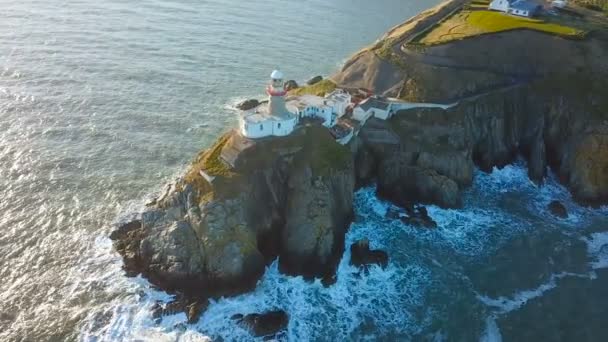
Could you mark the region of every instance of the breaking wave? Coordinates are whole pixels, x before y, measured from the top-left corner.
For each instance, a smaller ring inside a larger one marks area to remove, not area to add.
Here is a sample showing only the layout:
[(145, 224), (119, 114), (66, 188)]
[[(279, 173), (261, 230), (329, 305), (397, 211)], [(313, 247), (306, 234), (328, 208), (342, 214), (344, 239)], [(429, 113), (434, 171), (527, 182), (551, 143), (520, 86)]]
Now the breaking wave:
[[(166, 341), (204, 341), (220, 338), (232, 341), (250, 341), (254, 338), (229, 318), (238, 313), (244, 314), (276, 309), (286, 310), (290, 317), (287, 331), (278, 339), (288, 341), (374, 339), (382, 338), (406, 340), (423, 336), (437, 340), (449, 340), (454, 331), (447, 328), (438, 328), (438, 322), (449, 322), (449, 313), (457, 304), (454, 293), (458, 293), (469, 302), (468, 307), (475, 308), (476, 303), (483, 304), (477, 313), (471, 313), (471, 320), (479, 320), (479, 331), (473, 334), (482, 341), (502, 341), (496, 318), (519, 308), (557, 286), (560, 278), (567, 276), (590, 276), (565, 273), (555, 274), (546, 282), (533, 289), (522, 291), (506, 297), (493, 298), (478, 294), (459, 263), (489, 255), (514, 236), (530, 232), (540, 221), (567, 231), (576, 231), (576, 227), (603, 212), (580, 207), (573, 202), (568, 192), (551, 177), (541, 189), (528, 180), (525, 165), (518, 164), (488, 173), (476, 172), (475, 185), (465, 192), (463, 209), (453, 210), (429, 206), (428, 211), (439, 227), (431, 230), (412, 227), (385, 217), (391, 204), (376, 197), (374, 187), (360, 189), (355, 196), (355, 219), (346, 237), (346, 249), (337, 271), (337, 283), (325, 288), (319, 281), (309, 282), (299, 277), (290, 277), (280, 273), (276, 262), (271, 264), (253, 292), (234, 297), (213, 300), (197, 324), (187, 325), (184, 313), (164, 317), (159, 324), (152, 317), (151, 308), (157, 301), (168, 302), (173, 297), (153, 289), (143, 278), (126, 278), (121, 275), (119, 258), (113, 254), (110, 240), (98, 238), (98, 256), (108, 258), (113, 267), (102, 281), (117, 297), (112, 303), (91, 313), (81, 332), (81, 339), (87, 341), (145, 340)], [(371, 248), (386, 250), (390, 258), (389, 266), (385, 269), (374, 266), (365, 274), (350, 265), (349, 245), (362, 238), (369, 239)], [(594, 257), (594, 267), (608, 267), (608, 233), (595, 233), (586, 238), (590, 255)], [(573, 215), (569, 220), (560, 220), (547, 213), (546, 206), (552, 199), (560, 199)]]

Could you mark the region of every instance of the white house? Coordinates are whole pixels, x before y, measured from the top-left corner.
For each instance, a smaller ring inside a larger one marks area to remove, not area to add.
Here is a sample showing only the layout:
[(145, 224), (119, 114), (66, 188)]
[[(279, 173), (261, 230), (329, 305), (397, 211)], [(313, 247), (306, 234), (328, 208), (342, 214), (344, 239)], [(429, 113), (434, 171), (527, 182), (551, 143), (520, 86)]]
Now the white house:
[(345, 115), (349, 106), (352, 104), (352, 96), (347, 92), (341, 89), (337, 89), (331, 93), (326, 95), (325, 97), (328, 101), (329, 105), (333, 106), (333, 113), (337, 115), (339, 118)]
[(378, 97), (370, 97), (362, 102), (353, 109), (353, 118), (363, 123), (364, 123), (372, 116), (385, 120), (389, 118), (391, 114), (391, 106), (390, 102), (385, 100)]
[(285, 100), (285, 96), (287, 92), (284, 87), (284, 76), (280, 71), (276, 70), (271, 73), (271, 81), (266, 90), (269, 97), (269, 101), (253, 109), (242, 113), (239, 119), (239, 131), (244, 137), (251, 138), (261, 138), (271, 136), (285, 136), (293, 132), (298, 121), (298, 117), (294, 108), (288, 109)]
[(551, 2), (552, 7), (561, 8), (565, 8), (567, 5), (567, 1), (565, 0), (555, 0)]
[(543, 8), (532, 0), (494, 0), (489, 4), (489, 9), (503, 12), (519, 16), (527, 17), (531, 17), (535, 15)]
[(334, 103), (325, 98), (313, 95), (302, 95), (300, 96), (293, 97), (288, 100), (288, 106), (296, 109), (296, 112), (300, 118), (319, 118), (323, 120), (323, 125), (328, 128), (334, 126), (338, 117), (335, 113)]

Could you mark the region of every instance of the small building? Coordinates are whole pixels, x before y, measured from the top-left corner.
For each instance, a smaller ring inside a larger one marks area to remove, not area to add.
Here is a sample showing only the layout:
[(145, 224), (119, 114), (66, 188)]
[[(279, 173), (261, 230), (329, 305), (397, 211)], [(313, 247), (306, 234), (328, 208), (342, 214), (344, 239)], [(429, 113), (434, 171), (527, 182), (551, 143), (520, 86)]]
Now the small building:
[(538, 4), (531, 0), (494, 0), (489, 4), (489, 9), (492, 10), (499, 11), (514, 15), (525, 17), (531, 17), (537, 15), (540, 11), (542, 7)]
[(551, 2), (551, 6), (557, 8), (565, 8), (567, 6), (568, 2), (565, 0), (555, 0)]
[(356, 106), (353, 110), (353, 118), (362, 123), (366, 122), (369, 118), (373, 116), (382, 120), (386, 120), (390, 117), (391, 113), (391, 106), (390, 102), (379, 97), (373, 96), (363, 101)]
[(283, 75), (280, 71), (276, 70), (271, 73), (271, 80), (266, 90), (269, 98), (268, 102), (262, 104), (257, 107), (242, 113), (239, 119), (239, 131), (244, 137), (251, 138), (261, 138), (271, 136), (287, 136), (294, 130), (298, 122), (298, 116), (293, 108), (288, 109), (285, 100), (286, 91), (284, 85), (284, 79)]
[(352, 103), (352, 96), (347, 92), (341, 89), (336, 89), (331, 93), (326, 95), (325, 97), (328, 101), (328, 102), (333, 108), (333, 113), (337, 115), (339, 118), (345, 115), (349, 107)]
[(322, 120), (325, 127), (333, 127), (336, 122), (337, 116), (334, 112), (333, 102), (332, 104), (325, 98), (313, 95), (303, 95), (289, 98), (288, 103), (289, 106), (296, 109), (296, 112), (299, 118), (318, 118)]

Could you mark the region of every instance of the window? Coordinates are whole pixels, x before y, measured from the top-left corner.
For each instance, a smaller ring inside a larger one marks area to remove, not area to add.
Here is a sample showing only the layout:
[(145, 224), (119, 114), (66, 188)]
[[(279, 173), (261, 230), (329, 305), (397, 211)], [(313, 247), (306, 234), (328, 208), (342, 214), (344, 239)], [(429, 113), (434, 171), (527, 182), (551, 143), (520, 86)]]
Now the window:
[(281, 123), (278, 123), (277, 126), (278, 129), (282, 128), (281, 127)]
[(263, 131), (263, 124), (260, 124), (260, 130)]

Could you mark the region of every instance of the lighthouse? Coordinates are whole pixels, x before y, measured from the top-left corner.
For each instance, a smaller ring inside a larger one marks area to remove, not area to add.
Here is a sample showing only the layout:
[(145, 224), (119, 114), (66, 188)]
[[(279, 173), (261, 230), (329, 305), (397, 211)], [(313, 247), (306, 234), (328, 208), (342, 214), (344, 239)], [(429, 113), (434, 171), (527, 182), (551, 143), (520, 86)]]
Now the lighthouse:
[(276, 116), (282, 116), (289, 112), (286, 107), (285, 98), (286, 92), (284, 84), (284, 76), (282, 72), (278, 70), (274, 70), (269, 77), (271, 78), (270, 83), (267, 87), (266, 92), (269, 97), (269, 111), (271, 115)]
[(242, 136), (254, 139), (272, 136), (285, 136), (290, 134), (295, 128), (297, 124), (297, 109), (288, 110), (285, 99), (286, 93), (284, 81), (284, 76), (282, 72), (275, 70), (270, 74), (270, 81), (266, 88), (266, 92), (268, 96), (268, 102), (264, 103), (253, 109), (242, 113), (240, 119), (240, 132)]

